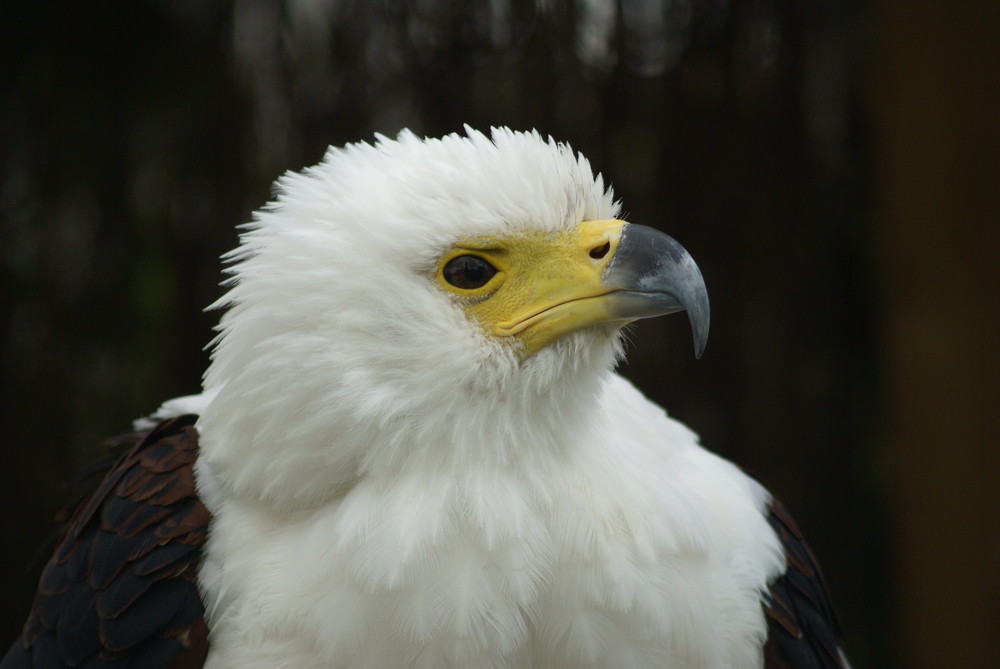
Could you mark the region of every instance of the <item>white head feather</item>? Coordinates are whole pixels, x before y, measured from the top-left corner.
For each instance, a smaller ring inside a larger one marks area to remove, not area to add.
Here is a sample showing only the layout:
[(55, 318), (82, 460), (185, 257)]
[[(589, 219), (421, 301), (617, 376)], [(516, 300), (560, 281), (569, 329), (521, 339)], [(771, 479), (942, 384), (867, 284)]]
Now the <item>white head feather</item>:
[(460, 237), (526, 230), (570, 230), (582, 221), (616, 217), (618, 206), (600, 175), (594, 176), (587, 160), (566, 146), (533, 134), (495, 128), (490, 137), (467, 128), (467, 135), (424, 140), (404, 131), (398, 138), (331, 148), (318, 166), (279, 179), (277, 198), (244, 229), (240, 247), (230, 254), (230, 290), (217, 306), (227, 306), (204, 385), (215, 397), (199, 421), (205, 462), (230, 494), (260, 497), (279, 507), (311, 506), (335, 495), (365, 472), (402, 465), (409, 460), (468, 458), (506, 460), (519, 448), (525, 458), (564, 445), (567, 425), (585, 425), (588, 406), (597, 398), (596, 383), (612, 366), (618, 351), (617, 329), (611, 326), (575, 333), (522, 362), (510, 347), (487, 336), (433, 280), (439, 257)]

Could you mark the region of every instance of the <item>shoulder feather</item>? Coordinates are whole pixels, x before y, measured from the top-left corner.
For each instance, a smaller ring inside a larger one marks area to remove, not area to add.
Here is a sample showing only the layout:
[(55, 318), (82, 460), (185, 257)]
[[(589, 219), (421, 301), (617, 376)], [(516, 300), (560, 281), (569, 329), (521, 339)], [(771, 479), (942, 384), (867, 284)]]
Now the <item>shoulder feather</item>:
[(769, 583), (764, 609), (769, 633), (764, 650), (766, 669), (849, 669), (849, 665), (839, 645), (841, 634), (838, 621), (817, 561), (792, 517), (778, 499), (772, 498), (767, 510), (767, 518), (785, 550), (786, 566), (784, 573)]
[(196, 494), (193, 465), (198, 455), (198, 439), (192, 414), (163, 421), (148, 431), (133, 433), (116, 441), (118, 446), (133, 444), (112, 464), (96, 489), (67, 510), (55, 551), (42, 573), (36, 598), (21, 636), (0, 663), (0, 669), (46, 669), (60, 667), (171, 669), (200, 669), (207, 653), (207, 627), (195, 577), (211, 516)]

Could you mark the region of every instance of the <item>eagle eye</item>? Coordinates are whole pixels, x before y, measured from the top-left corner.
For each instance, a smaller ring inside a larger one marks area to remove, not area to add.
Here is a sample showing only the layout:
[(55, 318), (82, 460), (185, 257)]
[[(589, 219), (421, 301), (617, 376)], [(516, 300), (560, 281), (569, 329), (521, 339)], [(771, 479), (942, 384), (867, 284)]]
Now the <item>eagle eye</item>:
[(451, 285), (461, 289), (469, 290), (483, 287), (497, 273), (497, 269), (483, 258), (473, 255), (460, 255), (447, 262), (443, 268), (442, 273), (445, 280)]

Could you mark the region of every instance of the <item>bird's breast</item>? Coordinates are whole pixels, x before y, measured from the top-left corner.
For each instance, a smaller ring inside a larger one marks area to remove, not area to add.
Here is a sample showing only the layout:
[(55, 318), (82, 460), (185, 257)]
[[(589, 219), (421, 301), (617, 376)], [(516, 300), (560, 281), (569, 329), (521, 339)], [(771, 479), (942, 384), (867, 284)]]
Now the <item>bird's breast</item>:
[[(344, 499), (293, 517), (277, 517), (262, 506), (227, 500), (219, 506), (202, 573), (213, 630), (211, 667), (272, 667), (277, 658), (301, 657), (296, 666), (397, 666), (674, 667), (755, 666), (753, 657), (735, 664), (718, 629), (753, 635), (757, 621), (733, 621), (741, 610), (759, 611), (757, 575), (740, 563), (738, 548), (720, 541), (718, 510), (653, 472), (642, 456), (613, 466), (597, 454), (558, 472), (522, 472), (475, 469), (403, 474), (391, 480), (364, 479)], [(683, 457), (672, 465), (688, 467)]]

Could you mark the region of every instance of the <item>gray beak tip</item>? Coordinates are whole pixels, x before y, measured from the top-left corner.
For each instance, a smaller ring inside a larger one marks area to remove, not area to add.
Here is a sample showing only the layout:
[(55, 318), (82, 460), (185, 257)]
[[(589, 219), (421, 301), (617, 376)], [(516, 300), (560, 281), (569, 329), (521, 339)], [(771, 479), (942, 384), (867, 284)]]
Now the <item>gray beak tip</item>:
[(710, 309), (707, 294), (703, 292), (699, 297), (702, 298), (687, 306), (688, 317), (692, 332), (695, 358), (700, 360), (705, 350), (707, 343), (709, 331), (710, 315)]
[(695, 358), (700, 359), (706, 347), (709, 329), (710, 311), (707, 291), (701, 272), (691, 256), (676, 240), (657, 230), (641, 225), (630, 224), (625, 226), (616, 255), (606, 272), (606, 285), (623, 292), (617, 301), (622, 318), (637, 319), (672, 313), (683, 310), (687, 311), (693, 337)]

